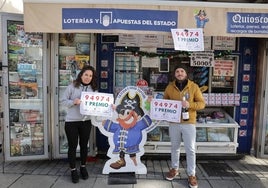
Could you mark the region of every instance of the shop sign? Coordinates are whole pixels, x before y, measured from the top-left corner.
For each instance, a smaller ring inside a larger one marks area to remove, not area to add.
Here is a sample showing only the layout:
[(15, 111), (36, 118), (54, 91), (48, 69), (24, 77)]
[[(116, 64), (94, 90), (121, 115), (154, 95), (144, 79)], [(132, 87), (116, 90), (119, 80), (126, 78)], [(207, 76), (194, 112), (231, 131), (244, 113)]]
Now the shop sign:
[(103, 116), (108, 117), (112, 117), (112, 105), (114, 102), (113, 94), (104, 93), (92, 92), (82, 92), (81, 96), (80, 113), (84, 115)]
[(146, 10), (124, 9), (110, 9), (88, 8), (62, 8), (62, 27), (64, 30), (73, 29), (95, 29), (116, 30), (120, 29), (125, 30), (132, 30), (153, 31), (170, 32), (170, 28), (177, 28), (178, 16), (178, 11), (158, 10)]
[(145, 67), (155, 68), (159, 68), (158, 67), (160, 63), (160, 58), (158, 57), (142, 57), (142, 65), (143, 69)]
[(118, 34), (119, 36), (119, 41), (114, 44), (117, 46), (126, 46), (131, 47), (135, 46), (133, 47), (139, 46), (139, 35), (129, 34)]
[(164, 35), (163, 38), (163, 48), (174, 48), (174, 45), (171, 33), (170, 35)]
[(234, 76), (235, 70), (235, 64), (234, 60), (215, 60), (215, 64), (213, 70), (213, 76)]
[(181, 112), (181, 101), (168, 100), (164, 99), (152, 99), (150, 107), (150, 116), (152, 119), (159, 120), (163, 120), (171, 122), (180, 122)]
[(114, 34), (108, 35), (103, 34), (101, 37), (102, 41), (102, 43), (114, 43), (119, 41), (119, 36), (117, 35), (112, 35)]
[(204, 44), (203, 33), (203, 29), (201, 28), (197, 28), (193, 29), (171, 29), (174, 45), (175, 50), (192, 51), (204, 51)]
[(227, 12), (227, 33), (242, 34), (268, 34), (268, 13), (250, 13), (232, 12)]
[(163, 36), (161, 35), (156, 35), (150, 34), (152, 35), (147, 34), (145, 35), (139, 35), (139, 46), (144, 47), (153, 47), (157, 48), (158, 47), (163, 46)]
[(190, 65), (196, 67), (213, 67), (214, 65), (214, 53), (210, 52), (193, 52), (190, 57)]
[[(205, 2), (194, 2), (195, 6), (190, 6), (183, 2), (173, 1), (167, 4), (162, 1), (154, 1), (154, 3), (146, 3), (146, 1), (124, 3), (119, 4), (115, 1), (109, 1), (102, 3), (91, 1), (86, 3), (85, 0), (78, 0), (74, 3), (70, 1), (66, 2), (53, 3), (52, 1), (29, 0), (25, 0), (24, 5), (24, 24), (26, 32), (59, 33), (64, 33), (68, 32), (75, 33), (116, 33), (139, 34), (169, 34), (171, 28), (202, 28), (204, 36), (219, 36), (242, 37), (261, 37), (266, 38), (268, 32), (266, 19), (267, 15), (267, 7), (261, 4), (255, 3), (233, 7), (230, 7), (229, 3), (222, 4)], [(249, 20), (248, 24), (242, 20)]]
[(234, 37), (229, 37), (219, 36), (215, 36), (217, 37), (213, 37), (213, 44), (212, 46), (213, 50), (235, 50), (236, 48), (236, 38)]
[[(132, 46), (137, 47), (137, 46), (145, 48), (155, 48), (155, 51), (156, 51), (156, 48), (174, 48), (174, 45), (171, 33), (170, 33), (166, 35), (154, 34), (119, 34), (119, 41), (115, 43), (117, 47), (118, 46), (126, 46), (130, 47)], [(141, 50), (139, 51), (144, 51), (142, 50)], [(211, 45), (210, 48), (211, 50)], [(157, 53), (155, 52), (152, 53)]]

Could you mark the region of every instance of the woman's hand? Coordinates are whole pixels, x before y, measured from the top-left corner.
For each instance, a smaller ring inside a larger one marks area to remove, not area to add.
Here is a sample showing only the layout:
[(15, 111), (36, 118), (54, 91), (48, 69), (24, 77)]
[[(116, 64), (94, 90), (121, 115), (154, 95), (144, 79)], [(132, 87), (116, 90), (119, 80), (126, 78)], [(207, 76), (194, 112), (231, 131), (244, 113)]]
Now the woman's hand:
[(117, 106), (115, 104), (111, 104), (111, 107), (113, 111), (115, 111)]
[(77, 98), (73, 100), (73, 104), (75, 105), (79, 105), (81, 103), (81, 99)]

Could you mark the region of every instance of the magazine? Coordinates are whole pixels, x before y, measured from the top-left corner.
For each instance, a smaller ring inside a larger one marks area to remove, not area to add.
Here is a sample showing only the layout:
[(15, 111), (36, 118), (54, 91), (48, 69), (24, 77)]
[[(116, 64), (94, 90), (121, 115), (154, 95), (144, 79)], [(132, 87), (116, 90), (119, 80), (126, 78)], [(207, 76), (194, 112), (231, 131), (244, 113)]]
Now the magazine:
[(89, 55), (75, 55), (76, 69), (77, 70), (81, 70), (85, 65), (89, 65), (89, 61), (90, 59)]

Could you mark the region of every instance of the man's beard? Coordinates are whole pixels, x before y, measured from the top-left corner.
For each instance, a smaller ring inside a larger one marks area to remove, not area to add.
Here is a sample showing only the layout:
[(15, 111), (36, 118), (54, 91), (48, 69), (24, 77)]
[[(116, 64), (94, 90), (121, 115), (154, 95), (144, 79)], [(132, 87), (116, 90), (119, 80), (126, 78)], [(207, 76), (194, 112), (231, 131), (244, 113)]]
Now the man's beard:
[(182, 82), (186, 79), (183, 80), (180, 80), (176, 79), (177, 83), (184, 83)]

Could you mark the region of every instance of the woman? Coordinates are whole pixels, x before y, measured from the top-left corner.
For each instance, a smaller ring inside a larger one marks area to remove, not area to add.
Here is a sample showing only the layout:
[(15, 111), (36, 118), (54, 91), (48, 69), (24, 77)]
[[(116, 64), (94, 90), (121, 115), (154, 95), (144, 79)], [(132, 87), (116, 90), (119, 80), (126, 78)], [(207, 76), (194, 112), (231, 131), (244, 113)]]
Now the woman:
[(80, 112), (81, 94), (83, 91), (92, 92), (97, 91), (97, 81), (95, 69), (91, 66), (85, 66), (80, 72), (77, 76), (76, 80), (72, 81), (74, 82), (68, 86), (65, 91), (61, 101), (63, 105), (67, 107), (67, 114), (65, 118), (65, 132), (67, 137), (68, 143), (68, 158), (69, 164), (71, 171), (71, 178), (73, 183), (77, 183), (79, 181), (79, 177), (78, 172), (76, 168), (76, 150), (79, 140), (80, 152), (80, 174), (83, 180), (88, 179), (88, 173), (86, 167), (86, 162), (88, 150), (88, 143), (92, 124), (89, 116), (81, 115)]

